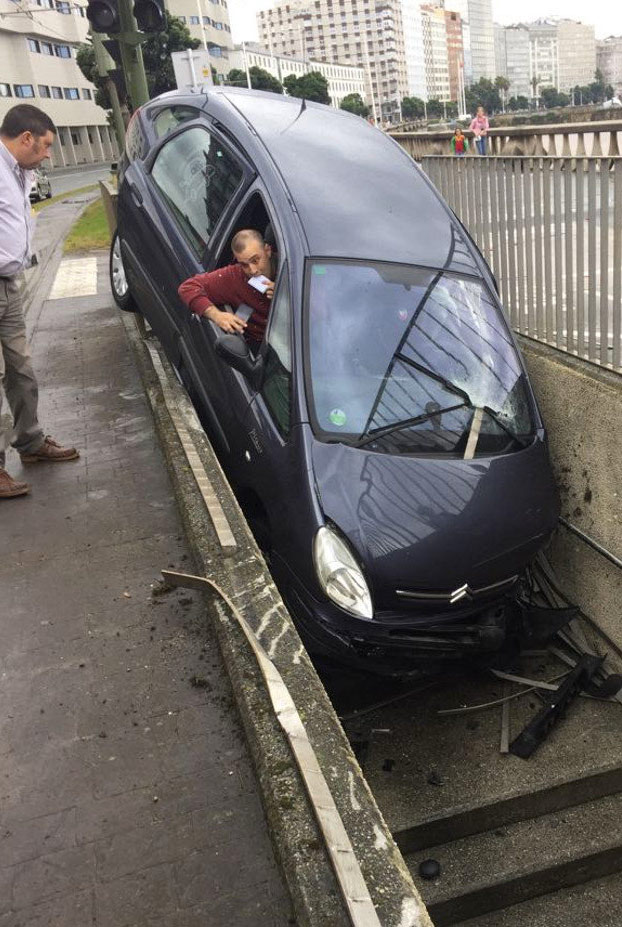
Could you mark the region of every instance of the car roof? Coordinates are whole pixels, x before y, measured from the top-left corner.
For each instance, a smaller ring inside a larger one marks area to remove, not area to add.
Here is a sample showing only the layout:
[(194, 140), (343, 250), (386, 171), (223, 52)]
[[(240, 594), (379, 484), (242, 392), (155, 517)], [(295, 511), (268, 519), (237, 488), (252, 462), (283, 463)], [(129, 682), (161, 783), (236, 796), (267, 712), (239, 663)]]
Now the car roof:
[(206, 104), (206, 110), (225, 123), (253, 159), (261, 175), (262, 161), (268, 156), (281, 175), (301, 221), (311, 255), (427, 265), (482, 275), (457, 221), (418, 166), (394, 140), (362, 118), (325, 105), (302, 101), (285, 95), (227, 87), (213, 87), (206, 91), (207, 102), (196, 94), (191, 101), (186, 93), (178, 94), (178, 103)]

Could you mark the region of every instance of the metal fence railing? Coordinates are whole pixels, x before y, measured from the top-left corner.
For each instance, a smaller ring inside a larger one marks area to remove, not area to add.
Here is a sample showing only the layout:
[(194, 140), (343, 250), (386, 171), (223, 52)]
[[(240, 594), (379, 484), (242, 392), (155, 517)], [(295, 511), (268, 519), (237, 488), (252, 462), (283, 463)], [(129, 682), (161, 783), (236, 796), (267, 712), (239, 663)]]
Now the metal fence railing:
[(462, 158), (434, 156), (422, 158), (422, 167), (454, 211), (470, 231), (495, 274), (503, 302), (513, 327), (519, 332), (622, 373), (622, 157), (498, 157)]

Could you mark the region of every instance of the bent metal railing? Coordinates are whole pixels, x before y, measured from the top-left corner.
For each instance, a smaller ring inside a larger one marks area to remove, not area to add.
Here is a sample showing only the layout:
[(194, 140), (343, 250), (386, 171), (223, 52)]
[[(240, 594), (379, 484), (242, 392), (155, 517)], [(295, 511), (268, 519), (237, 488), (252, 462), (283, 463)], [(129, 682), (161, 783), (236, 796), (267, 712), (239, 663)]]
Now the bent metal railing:
[(622, 373), (622, 157), (499, 157), (461, 158), (438, 156), (423, 158), (420, 165), (470, 232), (495, 274), (503, 303), (515, 331)]

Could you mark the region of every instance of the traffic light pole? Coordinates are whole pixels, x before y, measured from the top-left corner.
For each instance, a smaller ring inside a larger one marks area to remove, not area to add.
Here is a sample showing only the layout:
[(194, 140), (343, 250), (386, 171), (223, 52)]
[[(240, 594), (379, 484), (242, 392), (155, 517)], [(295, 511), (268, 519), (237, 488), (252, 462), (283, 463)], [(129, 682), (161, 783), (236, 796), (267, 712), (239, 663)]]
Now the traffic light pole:
[(92, 31), (92, 39), (96, 62), (99, 75), (107, 80), (107, 89), (111, 102), (114, 128), (120, 151), (124, 149), (125, 131), (125, 123), (123, 118), (116, 85), (109, 75), (109, 71), (114, 67), (114, 63), (107, 53), (103, 45), (101, 35)]
[(141, 45), (147, 39), (138, 31), (132, 8), (132, 0), (118, 0), (118, 7), (121, 30), (119, 34), (115, 36), (119, 42), (122, 64), (128, 93), (134, 110), (149, 101), (149, 94), (143, 60)]

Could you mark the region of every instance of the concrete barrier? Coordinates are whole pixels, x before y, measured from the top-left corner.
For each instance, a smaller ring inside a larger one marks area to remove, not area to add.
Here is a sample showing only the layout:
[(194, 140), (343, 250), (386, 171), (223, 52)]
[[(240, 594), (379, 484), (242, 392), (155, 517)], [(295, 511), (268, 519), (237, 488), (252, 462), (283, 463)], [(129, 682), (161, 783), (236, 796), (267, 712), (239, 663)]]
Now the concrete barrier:
[[(552, 348), (521, 337), (520, 344), (548, 431), (551, 455), (560, 491), (562, 517), (618, 559), (622, 561), (622, 376)], [(552, 542), (551, 559), (566, 593), (622, 648), (622, 570), (561, 524)]]
[[(128, 315), (124, 320), (151, 405), (195, 560), (195, 572), (212, 579), (224, 590), (253, 629), (282, 676), (294, 700), (354, 850), (382, 927), (432, 927), (427, 912), (357, 763), (341, 725), (307, 655), (230, 488), (190, 404), (166, 360), (159, 355), (153, 358), (138, 321)], [(354, 923), (346, 909), (301, 777), (277, 720), (254, 655), (237, 622), (224, 619), (216, 601), (207, 600), (254, 761), (273, 842), (290, 893), (299, 927), (339, 927)], [(222, 507), (213, 522), (203, 499), (212, 491)], [(234, 536), (224, 531), (223, 518)], [(195, 475), (200, 465), (204, 477)], [(183, 449), (191, 444), (190, 456)]]

